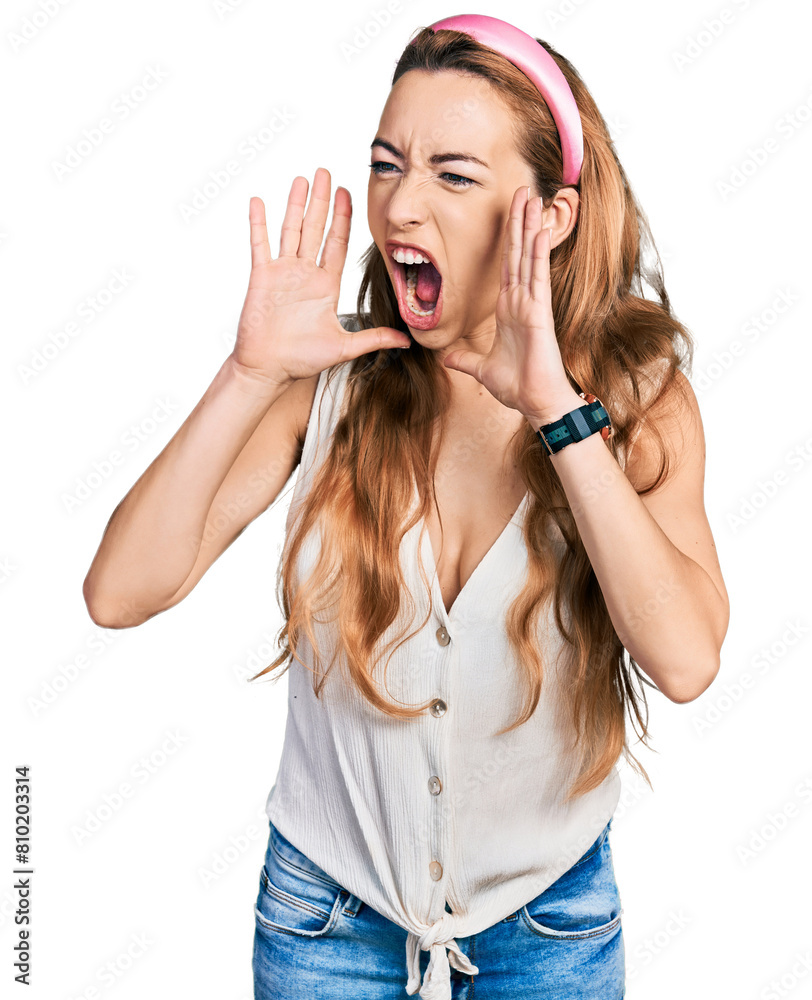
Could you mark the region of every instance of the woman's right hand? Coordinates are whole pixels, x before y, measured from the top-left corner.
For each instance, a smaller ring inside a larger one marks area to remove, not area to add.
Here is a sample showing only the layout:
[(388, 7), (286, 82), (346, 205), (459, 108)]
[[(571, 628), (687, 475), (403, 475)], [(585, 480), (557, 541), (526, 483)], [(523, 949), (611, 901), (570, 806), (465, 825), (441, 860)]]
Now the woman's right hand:
[(328, 233), (320, 263), (316, 262), (330, 205), (330, 174), (325, 168), (317, 168), (310, 203), (305, 215), (308, 187), (307, 178), (294, 178), (282, 227), (279, 257), (271, 259), (263, 200), (254, 196), (249, 202), (252, 266), (248, 290), (240, 318), (232, 360), (238, 369), (265, 381), (280, 384), (314, 376), (331, 366), (379, 349), (411, 346), (407, 334), (385, 326), (349, 334), (339, 323), (337, 311), (341, 277), (346, 258), (352, 209), (349, 190), (339, 187), (336, 191), (332, 225)]

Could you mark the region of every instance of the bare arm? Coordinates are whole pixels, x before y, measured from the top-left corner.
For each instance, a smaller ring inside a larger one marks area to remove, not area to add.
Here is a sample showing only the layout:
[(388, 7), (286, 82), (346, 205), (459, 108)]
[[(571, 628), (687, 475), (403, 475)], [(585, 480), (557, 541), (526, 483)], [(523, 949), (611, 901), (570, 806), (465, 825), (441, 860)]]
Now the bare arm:
[(249, 204), (252, 268), (234, 349), (187, 420), (114, 511), (84, 582), (83, 593), (90, 615), (98, 625), (117, 628), (134, 626), (181, 601), (246, 525), (276, 499), (299, 461), (300, 446), (320, 373), (334, 365), (383, 348), (408, 347), (411, 340), (399, 330), (383, 327), (348, 333), (340, 323), (336, 311), (353, 210), (348, 190), (337, 188), (332, 222), (319, 262), (315, 259), (321, 246), (330, 204), (330, 172), (318, 168), (307, 213), (307, 178), (296, 177), (290, 190), (277, 259), (271, 257), (263, 201), (253, 197)]
[(253, 520), (276, 499), (296, 467), (300, 456), (300, 440), (319, 377), (273, 386), (237, 370), (229, 356), (190, 416), (114, 511), (85, 580), (83, 592), (90, 615), (98, 625), (115, 628), (135, 626), (182, 600), (221, 554)]
[[(676, 377), (686, 389), (685, 400), (674, 386), (657, 404), (657, 416), (676, 465), (665, 484), (646, 496), (639, 496), (636, 487), (653, 477), (659, 459), (645, 424), (623, 471), (599, 433), (542, 459), (551, 461), (567, 493), (575, 520), (621, 642), (663, 694), (674, 702), (688, 702), (702, 695), (719, 671), (722, 644), (729, 624), (729, 602), (704, 504), (705, 437), (696, 396), (682, 371)], [(534, 430), (566, 413), (568, 404), (562, 402), (555, 411), (527, 416)], [(573, 393), (572, 410), (581, 399)]]

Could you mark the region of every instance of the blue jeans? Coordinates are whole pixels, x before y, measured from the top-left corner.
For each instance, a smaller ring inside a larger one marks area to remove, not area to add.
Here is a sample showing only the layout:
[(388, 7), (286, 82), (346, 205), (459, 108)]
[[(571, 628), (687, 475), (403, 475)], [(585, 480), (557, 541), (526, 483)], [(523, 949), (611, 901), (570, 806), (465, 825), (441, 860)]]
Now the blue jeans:
[[(406, 931), (340, 886), (270, 825), (270, 834), (255, 907), (255, 930), (252, 965), (256, 1000), (406, 1000)], [(475, 935), (455, 939), (462, 951), (480, 971), (472, 977), (451, 969), (452, 997), (456, 1000), (621, 1000), (625, 995), (625, 953), (621, 922), (621, 901), (615, 879), (609, 837), (611, 818), (597, 839), (564, 875), (521, 909)], [(429, 952), (420, 950), (421, 978), (428, 964)]]

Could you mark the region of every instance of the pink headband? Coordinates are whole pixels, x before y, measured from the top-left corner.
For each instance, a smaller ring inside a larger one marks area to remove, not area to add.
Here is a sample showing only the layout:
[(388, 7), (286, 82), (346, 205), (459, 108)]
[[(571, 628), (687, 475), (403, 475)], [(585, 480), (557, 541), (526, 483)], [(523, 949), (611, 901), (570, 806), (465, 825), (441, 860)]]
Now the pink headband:
[(468, 34), (478, 42), (500, 53), (521, 70), (538, 88), (549, 107), (559, 132), (563, 159), (563, 184), (568, 185), (578, 183), (583, 157), (583, 136), (580, 115), (572, 92), (561, 70), (550, 54), (531, 36), (508, 22), (487, 15), (465, 14), (442, 19), (429, 26), (434, 30), (452, 29)]

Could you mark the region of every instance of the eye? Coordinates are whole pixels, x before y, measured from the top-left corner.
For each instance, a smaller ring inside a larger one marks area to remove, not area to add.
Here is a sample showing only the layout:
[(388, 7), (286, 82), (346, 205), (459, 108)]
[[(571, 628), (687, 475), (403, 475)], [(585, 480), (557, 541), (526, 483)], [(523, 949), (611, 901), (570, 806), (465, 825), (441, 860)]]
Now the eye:
[[(472, 185), (476, 182), (468, 178), (455, 174), (449, 172), (445, 172), (439, 176), (446, 178), (448, 183), (459, 187), (467, 187)], [(371, 170), (377, 175), (393, 172), (389, 168), (396, 170), (398, 169), (396, 165), (385, 161), (374, 161), (369, 165)]]
[(374, 161), (369, 165), (374, 174), (378, 175), (391, 172), (392, 171), (384, 168), (392, 168), (397, 169), (396, 165), (390, 163), (386, 161)]
[[(467, 186), (473, 184), (473, 180), (451, 173), (445, 172), (442, 176), (449, 178), (449, 183), (459, 186)], [(450, 178), (458, 178), (455, 180), (450, 180)]]

